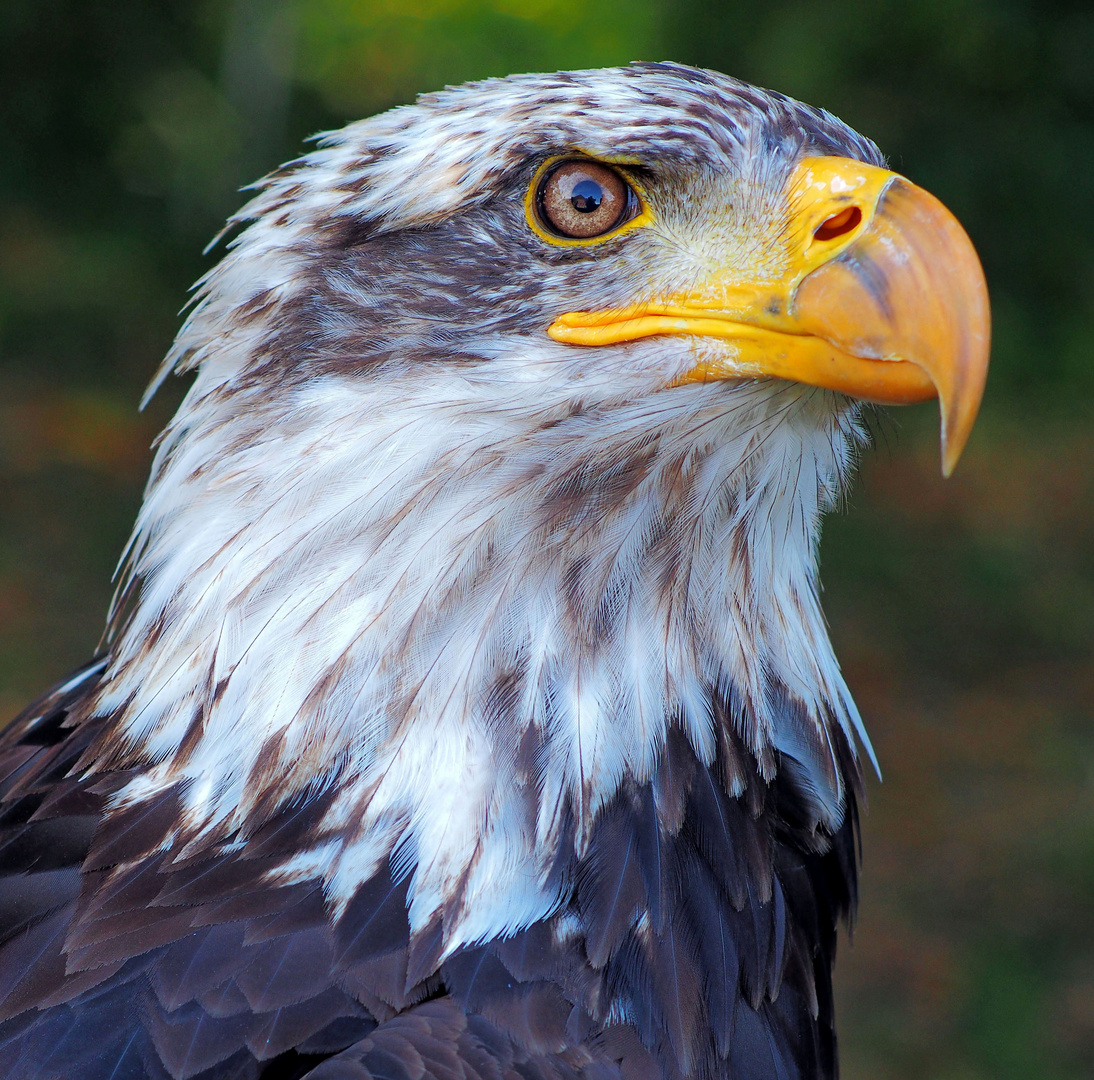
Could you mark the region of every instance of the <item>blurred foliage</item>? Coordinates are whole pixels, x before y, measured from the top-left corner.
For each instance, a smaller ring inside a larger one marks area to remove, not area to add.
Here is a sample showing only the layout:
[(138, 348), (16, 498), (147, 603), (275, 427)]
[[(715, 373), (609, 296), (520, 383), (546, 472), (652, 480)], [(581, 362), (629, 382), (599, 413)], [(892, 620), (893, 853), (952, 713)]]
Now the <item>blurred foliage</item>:
[(658, 47), (660, 6), (650, 0), (604, 2), (593, 7), (582, 0), (496, 0), (489, 2), (391, 0), (367, 3), (356, 0), (302, 0), (300, 7), (300, 44), (298, 78), (315, 87), (332, 110), (350, 115), (411, 99), (418, 92), (489, 75), (625, 63)]
[(839, 969), (846, 1076), (860, 1078), (1075, 1078), (1094, 1075), (1094, 446), (1094, 11), (1086, 0), (679, 0), (3, 0), (0, 24), (0, 710), (9, 713), (95, 649), (110, 591), (110, 577), (138, 503), (152, 440), (181, 393), (168, 387), (141, 416), (134, 403), (175, 331), (187, 288), (214, 259), (200, 251), (241, 197), (237, 189), (298, 152), (303, 138), (449, 83), (496, 74), (668, 58), (717, 68), (826, 107), (877, 140), (897, 168), (939, 195), (962, 219), (982, 254), (993, 296), (996, 336), (986, 409), (954, 481), (938, 479), (935, 422), (926, 408), (885, 419), (848, 514), (829, 521), (822, 555), (833, 634), (887, 773), (865, 820), (862, 920)]
[(899, 436), (883, 429), (880, 452), (868, 465), (849, 514), (829, 519), (823, 551), (826, 608), (841, 661), (872, 735), (886, 781), (871, 787), (870, 812), (864, 819), (864, 865), (860, 923), (839, 967), (846, 1074), (851, 1080), (942, 1077), (1002, 1080), (1077, 1078), (1094, 1074), (1094, 672), (1094, 445), (1084, 424), (1064, 423), (1040, 432), (990, 410), (952, 481), (938, 479), (933, 417), (922, 411)]

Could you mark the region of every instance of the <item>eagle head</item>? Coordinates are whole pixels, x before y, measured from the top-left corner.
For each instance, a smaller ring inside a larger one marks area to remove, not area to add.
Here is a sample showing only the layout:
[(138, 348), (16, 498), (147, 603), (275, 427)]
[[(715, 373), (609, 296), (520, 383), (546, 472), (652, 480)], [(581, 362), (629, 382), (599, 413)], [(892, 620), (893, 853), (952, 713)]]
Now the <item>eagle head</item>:
[[(827, 637), (817, 595), (816, 552), (820, 516), (837, 501), (862, 441), (862, 404), (941, 399), (944, 469), (953, 468), (976, 413), (986, 371), (988, 322), (985, 283), (967, 236), (937, 200), (887, 169), (876, 146), (827, 113), (717, 74), (668, 63), (491, 80), (446, 90), (322, 137), (316, 149), (269, 176), (230, 224), (243, 227), (199, 286), (194, 305), (160, 374), (194, 372), (193, 383), (161, 442), (129, 552), (106, 668), (91, 707), (111, 720), (85, 760), (91, 770), (135, 770), (112, 798), (117, 809), (178, 790), (177, 844), (189, 852), (226, 844), (289, 804), (323, 801), (313, 832), (271, 874), (279, 883), (318, 879), (337, 914), (387, 859), (406, 882), (410, 935), (441, 925), (440, 958), (557, 916), (570, 901), (573, 875), (621, 792), (661, 788), (673, 746), (714, 775), (729, 800), (781, 777), (795, 794), (803, 831), (819, 847), (842, 827), (859, 776), (854, 743), (869, 746)], [(655, 804), (665, 836), (681, 829), (677, 802), (658, 794)]]

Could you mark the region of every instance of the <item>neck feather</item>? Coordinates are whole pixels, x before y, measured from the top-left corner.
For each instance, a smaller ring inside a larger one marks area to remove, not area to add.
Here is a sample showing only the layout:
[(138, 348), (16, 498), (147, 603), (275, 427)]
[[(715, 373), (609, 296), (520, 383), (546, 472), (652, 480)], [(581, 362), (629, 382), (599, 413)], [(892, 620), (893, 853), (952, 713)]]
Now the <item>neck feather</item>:
[(838, 826), (845, 794), (831, 729), (863, 734), (828, 641), (816, 596), (815, 551), (821, 514), (835, 498), (855, 437), (853, 414), (820, 391), (772, 383), (681, 387), (655, 399), (586, 406), (543, 364), (537, 394), (500, 390), (496, 358), (487, 378), (472, 370), (439, 378), (318, 379), (274, 397), (195, 384), (162, 445), (129, 555), (132, 604), (119, 625), (95, 709), (115, 715), (97, 767), (148, 766), (118, 797), (123, 803), (183, 783), (189, 834), (221, 837), (284, 802), (328, 794), (327, 842), (301, 853), (281, 874), (323, 877), (337, 907), (391, 854), (410, 874), (411, 927), (422, 927), (458, 894), (462, 916), (448, 930), (451, 947), (530, 925), (560, 903), (551, 870), (565, 827), (579, 852), (598, 811), (627, 780), (646, 782), (658, 765), (670, 728), (679, 727), (704, 765), (725, 749), (716, 710), (749, 752), (725, 785), (745, 787), (748, 769), (770, 780), (779, 755), (794, 759), (820, 823)]

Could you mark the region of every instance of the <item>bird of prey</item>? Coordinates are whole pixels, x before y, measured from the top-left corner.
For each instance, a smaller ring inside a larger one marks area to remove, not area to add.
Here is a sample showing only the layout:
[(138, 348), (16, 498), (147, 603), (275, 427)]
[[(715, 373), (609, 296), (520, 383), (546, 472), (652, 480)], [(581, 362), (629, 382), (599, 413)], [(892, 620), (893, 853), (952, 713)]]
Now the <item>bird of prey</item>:
[(862, 441), (863, 404), (940, 399), (944, 470), (956, 463), (976, 413), (987, 368), (988, 312), (984, 280), (967, 235), (934, 197), (886, 169), (877, 147), (829, 114), (710, 71), (649, 62), (616, 69), (507, 77), (445, 90), (324, 137), (315, 150), (270, 175), (231, 223), (241, 229), (206, 278), (160, 374), (192, 372), (192, 385), (161, 439), (126, 559), (105, 652), (17, 718), (0, 740), (0, 1077), (98, 1080), (803, 1080), (837, 1075), (831, 979), (837, 924), (854, 907), (860, 762), (870, 747), (828, 639), (816, 592), (819, 518), (839, 499)]

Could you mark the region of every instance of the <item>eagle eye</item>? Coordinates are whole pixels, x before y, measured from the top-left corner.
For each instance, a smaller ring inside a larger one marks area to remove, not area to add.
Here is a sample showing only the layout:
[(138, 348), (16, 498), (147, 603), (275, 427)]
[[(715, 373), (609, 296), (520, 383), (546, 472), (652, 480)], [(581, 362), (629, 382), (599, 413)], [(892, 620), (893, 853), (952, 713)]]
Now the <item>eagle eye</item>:
[(617, 171), (601, 163), (587, 160), (570, 160), (560, 162), (546, 172), (539, 182), (535, 198), (537, 213), (545, 230), (561, 238), (581, 240), (593, 239), (611, 232), (637, 213), (639, 204), (633, 189)]

